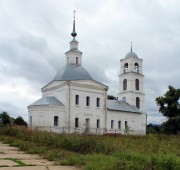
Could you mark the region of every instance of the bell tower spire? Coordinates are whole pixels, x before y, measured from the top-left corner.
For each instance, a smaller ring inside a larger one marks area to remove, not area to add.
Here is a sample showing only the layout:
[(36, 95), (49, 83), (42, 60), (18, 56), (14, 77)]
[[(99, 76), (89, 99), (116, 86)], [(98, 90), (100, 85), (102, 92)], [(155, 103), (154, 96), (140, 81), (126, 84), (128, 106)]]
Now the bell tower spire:
[(74, 39), (77, 35), (75, 28), (75, 13), (76, 11), (75, 10), (73, 11), (74, 15), (73, 26), (73, 30), (71, 34), (73, 38), (74, 36)]

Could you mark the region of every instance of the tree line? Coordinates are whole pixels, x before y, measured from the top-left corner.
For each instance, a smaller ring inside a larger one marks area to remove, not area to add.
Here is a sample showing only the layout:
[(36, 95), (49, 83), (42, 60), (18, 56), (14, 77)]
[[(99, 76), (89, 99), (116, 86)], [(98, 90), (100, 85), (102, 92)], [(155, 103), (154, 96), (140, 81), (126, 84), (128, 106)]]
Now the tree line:
[(5, 126), (10, 126), (14, 125), (23, 126), (27, 126), (28, 125), (26, 121), (24, 121), (24, 119), (20, 116), (19, 116), (16, 118), (10, 117), (8, 113), (7, 112), (4, 112), (0, 113), (0, 127)]

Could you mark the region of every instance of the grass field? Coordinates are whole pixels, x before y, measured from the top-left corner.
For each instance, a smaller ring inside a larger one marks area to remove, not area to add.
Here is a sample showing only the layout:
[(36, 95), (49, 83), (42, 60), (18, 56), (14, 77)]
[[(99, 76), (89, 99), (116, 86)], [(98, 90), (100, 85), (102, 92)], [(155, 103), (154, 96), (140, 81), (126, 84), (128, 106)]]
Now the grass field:
[(71, 165), (79, 167), (83, 169), (90, 170), (157, 170), (180, 170), (180, 136), (153, 135), (143, 136), (104, 136), (88, 135), (86, 134), (82, 135), (74, 134), (69, 135), (65, 134), (57, 134), (45, 132), (35, 131), (27, 128), (13, 127), (7, 127), (3, 128), (0, 128), (0, 140), (13, 146), (16, 146), (28, 153), (38, 154), (49, 160), (55, 161), (59, 164), (64, 165)]

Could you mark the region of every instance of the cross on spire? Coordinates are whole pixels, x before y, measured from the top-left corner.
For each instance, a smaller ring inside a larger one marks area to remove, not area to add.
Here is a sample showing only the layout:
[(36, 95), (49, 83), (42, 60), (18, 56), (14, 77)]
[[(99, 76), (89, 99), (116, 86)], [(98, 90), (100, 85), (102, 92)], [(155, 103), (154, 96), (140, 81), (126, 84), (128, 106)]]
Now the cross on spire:
[(131, 42), (131, 53), (132, 51), (132, 40)]
[(75, 19), (75, 15), (76, 11), (75, 10), (73, 11), (74, 15), (74, 21)]

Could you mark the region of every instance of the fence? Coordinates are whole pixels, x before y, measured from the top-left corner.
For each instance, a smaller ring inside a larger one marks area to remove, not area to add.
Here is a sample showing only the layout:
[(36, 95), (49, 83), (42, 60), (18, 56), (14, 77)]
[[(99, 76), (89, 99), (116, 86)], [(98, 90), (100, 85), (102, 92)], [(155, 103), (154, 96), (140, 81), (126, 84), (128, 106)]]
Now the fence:
[(44, 131), (56, 133), (63, 134), (61, 133), (70, 134), (74, 133), (78, 134), (82, 134), (85, 133), (90, 134), (105, 135), (103, 134), (112, 135), (117, 135), (115, 134), (120, 135), (145, 135), (145, 132), (143, 131), (138, 130), (140, 131), (129, 130), (127, 131), (128, 130), (118, 129), (111, 129), (101, 128), (103, 129), (98, 128), (92, 129), (94, 128), (89, 129), (91, 128), (86, 129), (88, 128), (71, 128), (65, 127), (49, 126), (32, 126), (29, 128), (33, 128), (31, 129), (39, 131)]

